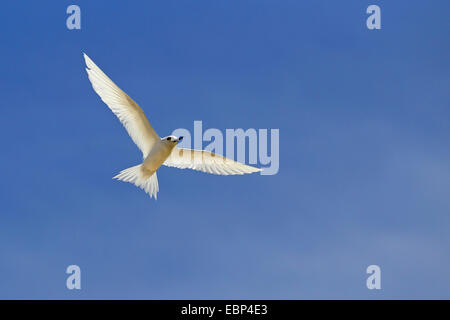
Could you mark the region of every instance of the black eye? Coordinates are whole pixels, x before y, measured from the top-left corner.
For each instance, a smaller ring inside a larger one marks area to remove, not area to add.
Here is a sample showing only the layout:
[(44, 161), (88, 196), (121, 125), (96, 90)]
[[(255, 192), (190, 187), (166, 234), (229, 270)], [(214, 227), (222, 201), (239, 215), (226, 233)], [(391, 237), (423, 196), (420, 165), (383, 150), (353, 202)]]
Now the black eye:
[(167, 140), (170, 141), (171, 141), (171, 137), (168, 137)]

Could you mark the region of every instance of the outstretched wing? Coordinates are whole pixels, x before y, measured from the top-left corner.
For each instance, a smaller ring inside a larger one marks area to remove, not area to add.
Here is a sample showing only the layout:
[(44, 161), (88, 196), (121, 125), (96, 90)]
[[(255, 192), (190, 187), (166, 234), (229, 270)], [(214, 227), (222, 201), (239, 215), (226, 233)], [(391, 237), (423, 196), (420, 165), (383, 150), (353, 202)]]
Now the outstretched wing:
[(170, 155), (163, 164), (170, 167), (174, 167), (182, 169), (191, 169), (201, 171), (212, 174), (223, 175), (239, 175), (261, 171), (261, 169), (246, 165), (207, 151), (187, 149), (175, 147)]
[(95, 91), (103, 101), (119, 119), (134, 142), (142, 152), (144, 157), (146, 157), (157, 140), (160, 139), (150, 124), (141, 108), (104, 73), (100, 69), (86, 54), (83, 54), (86, 63), (88, 76)]

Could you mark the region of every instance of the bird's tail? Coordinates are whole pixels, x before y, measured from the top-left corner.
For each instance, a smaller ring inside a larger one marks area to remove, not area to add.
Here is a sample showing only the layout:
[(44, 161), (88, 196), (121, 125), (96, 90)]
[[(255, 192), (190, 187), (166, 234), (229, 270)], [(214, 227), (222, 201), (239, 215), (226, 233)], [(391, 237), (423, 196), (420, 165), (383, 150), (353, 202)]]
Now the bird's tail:
[(159, 190), (158, 182), (156, 172), (149, 171), (144, 169), (141, 165), (134, 166), (123, 170), (117, 175), (112, 179), (117, 179), (123, 181), (132, 183), (143, 190), (152, 197), (157, 198), (157, 193)]

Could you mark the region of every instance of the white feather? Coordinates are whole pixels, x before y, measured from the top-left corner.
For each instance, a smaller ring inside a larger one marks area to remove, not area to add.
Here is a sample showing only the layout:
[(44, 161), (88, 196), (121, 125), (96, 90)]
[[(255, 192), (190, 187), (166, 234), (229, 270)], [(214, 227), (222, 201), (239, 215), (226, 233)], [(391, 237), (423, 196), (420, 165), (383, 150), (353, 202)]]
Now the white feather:
[(141, 108), (105, 74), (99, 68), (85, 53), (84, 58), (87, 66), (86, 70), (94, 90), (99, 95), (102, 100), (118, 118), (123, 125), (134, 142), (142, 152), (144, 158), (146, 157), (154, 145), (160, 138), (153, 129)]
[(239, 175), (261, 171), (261, 169), (257, 168), (237, 162), (216, 154), (203, 150), (196, 150), (180, 148), (175, 147), (170, 155), (163, 164), (170, 167), (175, 167), (181, 169), (192, 169), (212, 174), (223, 175)]
[(148, 194), (156, 199), (157, 199), (157, 195), (159, 188), (156, 172), (152, 173), (146, 172), (142, 165), (138, 165), (123, 170), (117, 175), (112, 179), (117, 179), (122, 181), (131, 183), (138, 187), (142, 189)]

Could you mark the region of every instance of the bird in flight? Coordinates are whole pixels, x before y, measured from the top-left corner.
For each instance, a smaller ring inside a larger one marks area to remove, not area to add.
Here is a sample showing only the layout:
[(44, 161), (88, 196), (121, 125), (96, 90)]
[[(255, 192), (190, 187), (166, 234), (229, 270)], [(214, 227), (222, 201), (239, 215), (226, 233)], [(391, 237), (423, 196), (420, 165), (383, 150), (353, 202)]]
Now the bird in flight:
[(159, 189), (156, 171), (163, 165), (183, 169), (191, 169), (219, 175), (239, 175), (261, 171), (261, 169), (240, 163), (208, 151), (180, 148), (176, 145), (184, 138), (173, 136), (159, 137), (150, 124), (142, 109), (103, 72), (84, 52), (87, 74), (94, 90), (117, 117), (125, 128), (133, 141), (142, 152), (143, 160), (141, 164), (123, 170), (117, 175), (113, 179), (129, 182), (142, 189), (151, 197), (157, 198)]

